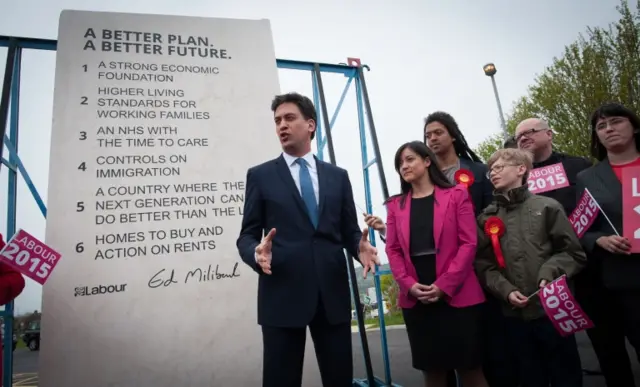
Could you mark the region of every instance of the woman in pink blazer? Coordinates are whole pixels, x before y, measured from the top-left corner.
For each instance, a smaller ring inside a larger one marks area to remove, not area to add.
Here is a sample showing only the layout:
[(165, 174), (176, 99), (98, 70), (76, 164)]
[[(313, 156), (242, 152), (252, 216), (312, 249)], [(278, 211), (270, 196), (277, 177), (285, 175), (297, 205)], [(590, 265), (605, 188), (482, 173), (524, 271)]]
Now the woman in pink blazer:
[(401, 178), (401, 193), (387, 200), (387, 230), (386, 251), (393, 275), (400, 288), (399, 305), (402, 309), (411, 349), (413, 367), (424, 372), (425, 382), (429, 387), (446, 387), (446, 375), (449, 370), (457, 370), (465, 387), (483, 387), (487, 386), (482, 370), (480, 320), (481, 304), (486, 300), (473, 268), (473, 262), (476, 253), (477, 233), (474, 211), (466, 188), (452, 185), (441, 171), (431, 150), (423, 142), (415, 141), (400, 146), (395, 157), (395, 167)]

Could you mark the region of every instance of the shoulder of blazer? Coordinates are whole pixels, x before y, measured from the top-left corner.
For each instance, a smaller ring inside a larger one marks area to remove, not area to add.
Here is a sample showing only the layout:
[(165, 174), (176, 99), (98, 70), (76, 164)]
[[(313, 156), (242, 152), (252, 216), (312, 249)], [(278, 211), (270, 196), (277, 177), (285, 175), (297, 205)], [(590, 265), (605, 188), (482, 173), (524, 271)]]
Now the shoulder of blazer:
[(401, 194), (397, 194), (399, 195), (394, 195), (388, 198), (384, 205), (387, 209), (388, 212), (390, 210), (395, 212), (395, 210), (399, 207), (399, 203), (403, 195)]
[(486, 173), (488, 172), (488, 168), (485, 164), (473, 161), (466, 159), (460, 159), (460, 164), (462, 168), (468, 169), (473, 173), (475, 182), (479, 182), (483, 181), (486, 177)]
[(326, 162), (315, 157), (317, 166), (321, 166), (325, 171), (329, 171), (331, 173), (338, 173), (345, 174), (349, 175), (345, 169), (327, 162)]
[(555, 152), (559, 157), (562, 161), (571, 161), (578, 162), (588, 167), (593, 165), (593, 163), (588, 158), (580, 156), (575, 156), (571, 155), (561, 152)]
[(449, 195), (450, 195), (458, 200), (466, 193), (469, 191), (460, 184), (454, 186), (445, 188), (438, 188), (438, 190)]
[(279, 162), (286, 163), (282, 157), (278, 157), (280, 158), (273, 159), (251, 167), (247, 171), (247, 178), (250, 174), (253, 178), (253, 181), (255, 184), (262, 185), (262, 176), (268, 176), (276, 172), (277, 168), (276, 167)]
[(276, 158), (269, 160), (257, 165), (255, 165), (249, 168), (249, 171), (262, 171), (266, 169), (270, 168), (274, 166), (279, 162), (286, 163), (283, 157), (281, 156), (280, 156)]
[(581, 171), (577, 175), (577, 179), (581, 180), (586, 184), (590, 179), (597, 175), (604, 173), (606, 169), (611, 169), (610, 165), (607, 159), (605, 159)]
[(593, 166), (580, 171), (576, 176), (576, 178), (577, 180), (586, 181), (590, 175), (591, 176), (593, 173), (593, 168), (595, 168), (595, 166)]

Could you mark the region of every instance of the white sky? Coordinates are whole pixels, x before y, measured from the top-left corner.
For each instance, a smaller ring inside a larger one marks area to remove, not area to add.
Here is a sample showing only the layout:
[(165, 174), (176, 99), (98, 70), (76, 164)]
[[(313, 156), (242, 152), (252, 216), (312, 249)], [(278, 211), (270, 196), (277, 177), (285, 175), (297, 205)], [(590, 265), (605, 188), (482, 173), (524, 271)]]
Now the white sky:
[[(5, 2), (0, 17), (0, 35), (56, 39), (59, 13), (64, 9), (165, 14), (207, 17), (220, 17), (271, 20), (277, 58), (330, 63), (346, 62), (346, 57), (358, 57), (372, 69), (365, 74), (389, 189), (392, 194), (398, 190), (398, 178), (393, 168), (393, 156), (398, 146), (406, 141), (422, 139), (422, 121), (431, 111), (444, 110), (455, 116), (471, 147), (501, 129), (490, 80), (481, 71), (485, 63), (494, 62), (498, 69), (497, 82), (505, 113), (509, 112), (513, 101), (522, 96), (538, 74), (589, 26), (604, 26), (617, 19), (616, 0), (541, 0), (536, 2), (520, 0), (451, 1), (417, 0), (384, 1), (378, 0), (271, 1), (173, 0), (22, 0)], [(55, 53), (29, 51), (23, 55), (19, 154), (41, 195), (46, 201)], [(338, 164), (349, 169), (357, 204), (364, 208), (364, 199), (354, 90), (353, 86), (333, 129)], [(45, 222), (24, 183), (19, 181), (18, 225), (43, 240)], [(281, 91), (298, 91), (312, 96), (310, 73), (280, 71)], [(41, 308), (41, 286), (28, 279), (27, 287), (16, 303), (18, 314)], [(329, 111), (331, 116), (345, 84), (345, 77), (327, 74), (323, 76)], [(377, 172), (374, 167), (372, 174), (374, 212), (383, 216)], [(6, 167), (0, 173), (0, 203), (6, 206)], [(6, 231), (6, 209), (0, 211), (0, 231)], [(0, 51), (0, 70), (4, 73), (6, 48)], [(9, 157), (6, 148), (2, 156)]]

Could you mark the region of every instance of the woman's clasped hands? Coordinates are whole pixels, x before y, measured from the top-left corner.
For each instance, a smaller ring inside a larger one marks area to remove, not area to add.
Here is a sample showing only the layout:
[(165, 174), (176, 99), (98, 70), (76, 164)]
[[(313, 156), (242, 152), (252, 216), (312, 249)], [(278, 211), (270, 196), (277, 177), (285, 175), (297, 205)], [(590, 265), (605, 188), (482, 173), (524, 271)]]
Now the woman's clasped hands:
[(415, 283), (410, 290), (410, 294), (417, 299), (423, 303), (432, 303), (436, 302), (440, 300), (444, 293), (439, 287), (434, 284), (430, 285), (424, 285), (419, 283)]

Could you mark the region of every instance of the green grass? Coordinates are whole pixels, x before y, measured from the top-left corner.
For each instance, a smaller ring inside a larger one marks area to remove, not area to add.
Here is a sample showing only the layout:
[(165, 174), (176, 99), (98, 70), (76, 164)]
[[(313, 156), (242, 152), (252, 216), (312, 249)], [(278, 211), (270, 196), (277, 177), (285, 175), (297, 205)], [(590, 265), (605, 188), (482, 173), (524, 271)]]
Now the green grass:
[[(395, 325), (403, 325), (404, 323), (402, 313), (398, 312), (398, 313), (389, 314), (384, 316), (385, 324), (386, 326)], [(379, 326), (379, 322), (377, 318), (370, 318), (365, 320), (365, 326), (375, 325), (377, 327)], [(352, 319), (351, 325), (356, 327), (357, 321)]]
[(23, 340), (19, 338), (17, 344), (16, 349), (25, 348), (26, 348), (26, 345)]

